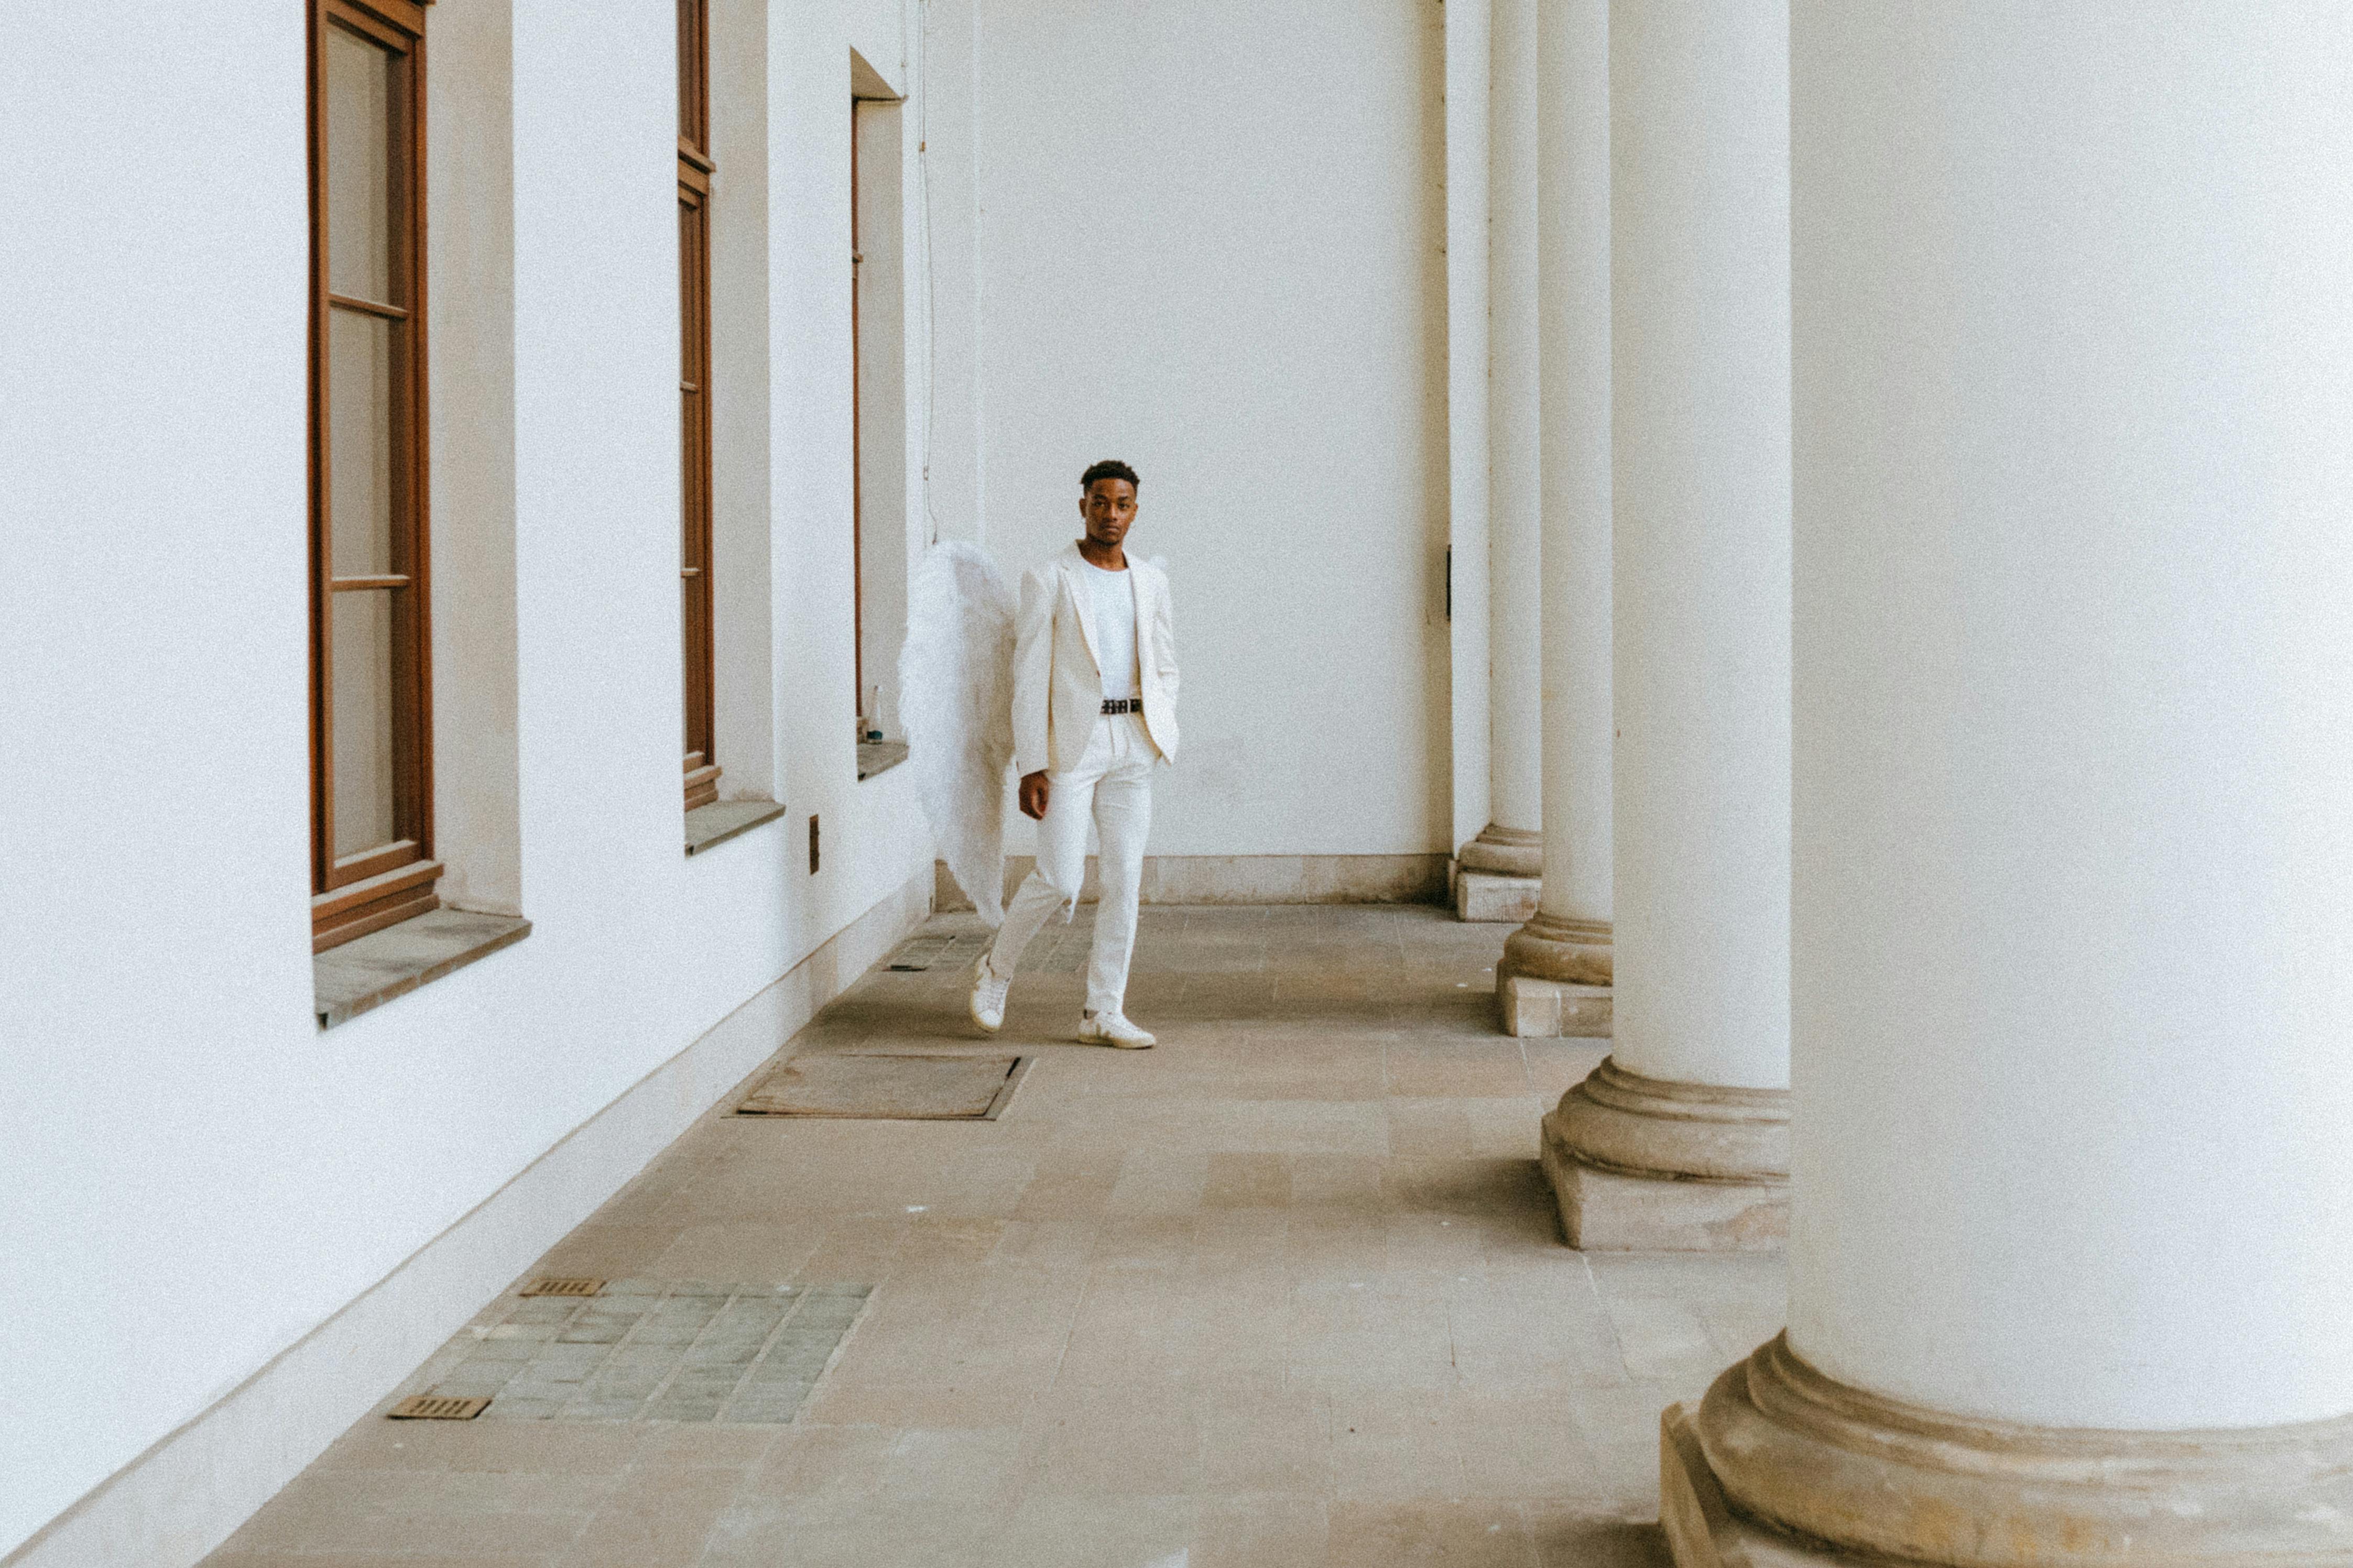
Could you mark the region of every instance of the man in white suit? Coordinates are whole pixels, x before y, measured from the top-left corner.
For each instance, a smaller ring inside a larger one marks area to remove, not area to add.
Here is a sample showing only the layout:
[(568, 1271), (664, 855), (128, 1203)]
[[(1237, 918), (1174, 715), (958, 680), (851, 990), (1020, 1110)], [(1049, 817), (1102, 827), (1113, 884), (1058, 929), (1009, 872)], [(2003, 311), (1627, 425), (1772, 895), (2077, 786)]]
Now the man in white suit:
[(1007, 993), (1022, 951), (1055, 910), (1074, 909), (1083, 879), (1090, 823), (1100, 837), (1100, 897), (1079, 1040), (1128, 1048), (1149, 1047), (1155, 1038), (1124, 1017), (1124, 994), (1135, 931), (1154, 763), (1174, 759), (1178, 742), (1176, 709), (1178, 683), (1166, 575), (1156, 565), (1127, 558), (1123, 545), (1137, 510), (1137, 476), (1124, 461), (1090, 466), (1081, 479), (1084, 537), (1026, 574), (1021, 586), (1014, 683), (1015, 753), (1022, 813), (1040, 823), (1037, 865), (1009, 905), (997, 939), (978, 967), (971, 1001), (973, 1019), (990, 1033), (1001, 1027)]

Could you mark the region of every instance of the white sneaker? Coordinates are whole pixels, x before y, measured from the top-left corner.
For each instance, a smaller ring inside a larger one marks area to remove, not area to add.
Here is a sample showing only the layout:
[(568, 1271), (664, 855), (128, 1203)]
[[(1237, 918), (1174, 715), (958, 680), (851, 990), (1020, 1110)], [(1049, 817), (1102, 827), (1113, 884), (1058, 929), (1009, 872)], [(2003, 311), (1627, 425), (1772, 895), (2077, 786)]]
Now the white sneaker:
[(1126, 1049), (1150, 1048), (1156, 1043), (1154, 1036), (1134, 1025), (1119, 1013), (1084, 1012), (1076, 1037), (1081, 1043), (1105, 1045)]
[(985, 961), (978, 970), (969, 1003), (969, 1014), (974, 1022), (986, 1032), (995, 1035), (1003, 1026), (1006, 1003), (1010, 981), (995, 978)]

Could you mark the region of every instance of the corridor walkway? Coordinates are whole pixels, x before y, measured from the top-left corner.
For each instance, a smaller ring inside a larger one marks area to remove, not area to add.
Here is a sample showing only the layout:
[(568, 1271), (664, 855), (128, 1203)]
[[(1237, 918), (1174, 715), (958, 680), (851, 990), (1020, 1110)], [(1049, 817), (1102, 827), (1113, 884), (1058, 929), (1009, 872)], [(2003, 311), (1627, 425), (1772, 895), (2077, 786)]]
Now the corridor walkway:
[[(1493, 1032), (1491, 967), (1509, 927), (1459, 924), (1430, 908), (1145, 909), (1129, 1008), (1162, 1042), (1137, 1054), (1058, 1044), (1074, 1019), (1090, 910), (1034, 945), (999, 1042), (1039, 1058), (996, 1122), (751, 1121), (715, 1111), (526, 1274), (874, 1288), (832, 1363), (787, 1426), (499, 1418), (445, 1423), (365, 1418), (207, 1562), (215, 1568), (683, 1568), (691, 1564), (1187, 1568), (1663, 1564), (1653, 1527), (1658, 1415), (1780, 1327), (1779, 1259), (1582, 1256), (1563, 1247), (1535, 1159), (1538, 1114), (1599, 1060), (1601, 1042), (1514, 1042)], [(793, 1043), (795, 1052), (981, 1051), (961, 1012), (973, 917), (945, 915), (903, 952), (944, 954), (938, 967), (870, 973)], [(480, 1340), (471, 1330), (400, 1392), (423, 1391)], [(511, 1293), (477, 1320), (486, 1329), (518, 1307)]]

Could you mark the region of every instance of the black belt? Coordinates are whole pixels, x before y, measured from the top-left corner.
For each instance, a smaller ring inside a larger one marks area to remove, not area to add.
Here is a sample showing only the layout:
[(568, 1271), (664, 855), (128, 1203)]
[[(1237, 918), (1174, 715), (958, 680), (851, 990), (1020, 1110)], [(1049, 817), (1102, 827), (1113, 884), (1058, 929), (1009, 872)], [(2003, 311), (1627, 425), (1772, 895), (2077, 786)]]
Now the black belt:
[(1142, 715), (1144, 711), (1144, 702), (1141, 698), (1132, 699), (1106, 699), (1102, 701), (1101, 711), (1103, 715), (1122, 715), (1131, 713)]

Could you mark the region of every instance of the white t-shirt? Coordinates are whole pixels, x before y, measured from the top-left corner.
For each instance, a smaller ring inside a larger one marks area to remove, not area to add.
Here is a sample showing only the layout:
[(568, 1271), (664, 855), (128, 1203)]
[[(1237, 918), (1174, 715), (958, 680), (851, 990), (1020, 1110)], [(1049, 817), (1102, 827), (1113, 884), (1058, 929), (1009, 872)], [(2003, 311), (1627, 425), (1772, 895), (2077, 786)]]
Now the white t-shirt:
[(1105, 699), (1133, 699), (1140, 696), (1135, 606), (1132, 568), (1116, 572), (1101, 569), (1082, 558), (1083, 592), (1082, 608), (1092, 634), (1103, 673), (1103, 693)]

